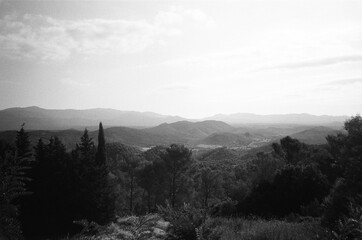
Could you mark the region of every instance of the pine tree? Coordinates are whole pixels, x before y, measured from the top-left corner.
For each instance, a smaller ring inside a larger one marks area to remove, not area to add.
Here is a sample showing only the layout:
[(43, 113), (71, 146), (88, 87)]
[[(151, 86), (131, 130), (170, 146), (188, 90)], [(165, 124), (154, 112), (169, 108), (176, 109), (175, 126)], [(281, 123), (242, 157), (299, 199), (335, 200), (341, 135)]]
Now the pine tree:
[(24, 127), (25, 123), (24, 122), (21, 126), (21, 128), (17, 133), (15, 144), (16, 146), (17, 154), (19, 157), (24, 156), (24, 155), (29, 153), (30, 151), (30, 145), (29, 136), (27, 132), (25, 132)]
[(102, 124), (100, 124), (99, 137), (98, 135), (99, 143), (96, 151), (92, 140), (89, 136), (87, 130), (85, 130), (79, 145), (77, 144), (76, 150), (74, 151), (73, 156), (78, 164), (78, 186), (79, 190), (78, 194), (79, 210), (80, 210), (79, 219), (83, 219), (85, 218), (91, 221), (97, 222), (99, 224), (105, 224), (113, 220), (115, 212), (114, 193), (113, 194), (114, 189), (109, 178), (109, 172), (106, 159), (104, 134)]
[(93, 139), (89, 137), (87, 128), (85, 129), (83, 134), (81, 138), (81, 143), (76, 145), (76, 151), (77, 151), (85, 158), (92, 154), (94, 150), (94, 146)]
[(8, 151), (4, 147), (4, 152), (0, 152), (0, 239), (22, 239), (22, 234), (21, 225), (18, 220), (19, 210), (19, 201), (16, 205), (14, 202), (18, 200), (19, 197), (29, 194), (27, 190), (27, 183), (31, 180), (28, 176), (29, 167), (30, 145), (27, 134), (23, 128), (24, 123), (21, 128), (17, 133), (16, 143), (15, 141), (16, 149), (16, 153)]

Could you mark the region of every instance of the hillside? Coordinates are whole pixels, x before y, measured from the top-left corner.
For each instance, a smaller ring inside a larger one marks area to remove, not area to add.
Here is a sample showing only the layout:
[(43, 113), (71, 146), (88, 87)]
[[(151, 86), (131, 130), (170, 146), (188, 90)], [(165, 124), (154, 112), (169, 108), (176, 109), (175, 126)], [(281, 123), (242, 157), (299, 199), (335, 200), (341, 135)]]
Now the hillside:
[[(128, 127), (113, 127), (105, 128), (105, 138), (108, 143), (116, 142), (139, 147), (148, 147), (158, 145), (168, 145), (172, 143), (184, 144), (190, 147), (205, 148), (214, 148), (222, 146), (233, 148), (240, 148), (246, 150), (268, 144), (272, 141), (288, 135), (301, 141), (310, 144), (321, 144), (326, 143), (325, 136), (338, 133), (338, 131), (332, 128), (324, 127), (319, 127), (297, 126), (291, 127), (287, 125), (276, 127), (249, 127), (235, 128), (223, 122), (218, 121), (208, 120), (209, 121), (195, 122), (181, 121), (173, 123), (163, 123), (158, 126), (149, 128), (139, 129)], [(26, 124), (25, 128), (29, 133), (32, 146), (36, 145), (39, 138), (47, 140), (54, 136), (56, 136), (66, 145), (67, 149), (72, 149), (79, 140), (83, 133), (83, 129), (72, 129), (56, 131), (44, 130), (30, 130)], [(16, 130), (4, 131), (0, 132), (0, 138), (9, 142), (15, 142)], [(89, 131), (90, 138), (91, 136), (96, 143), (98, 130)]]
[[(168, 145), (172, 143), (187, 144), (192, 140), (198, 140), (211, 134), (219, 131), (232, 130), (232, 127), (222, 122), (212, 121), (199, 122), (195, 123), (182, 121), (171, 124), (162, 124), (153, 128), (143, 129), (139, 129), (124, 127), (115, 127), (107, 128), (104, 130), (107, 143), (118, 142), (129, 145), (144, 147), (159, 145)], [(83, 134), (83, 130), (67, 130), (57, 131), (39, 130), (33, 131), (26, 128), (29, 134), (32, 145), (36, 144), (39, 138), (47, 140), (56, 135), (66, 146), (69, 149), (73, 148)], [(8, 142), (14, 142), (16, 137), (16, 131), (4, 131), (0, 133), (0, 139), (6, 140)], [(96, 143), (97, 140), (98, 131), (89, 131), (89, 135), (93, 138)]]
[(168, 124), (169, 123), (165, 123), (153, 128), (145, 129), (146, 132), (178, 139), (179, 138), (184, 139), (189, 141), (201, 139), (206, 137), (214, 133), (225, 132), (230, 132), (234, 130), (233, 127), (223, 122), (210, 120), (208, 121), (197, 122), (181, 121), (177, 122)]
[(302, 142), (309, 144), (323, 144), (327, 143), (326, 138), (329, 135), (335, 135), (341, 131), (326, 127), (319, 126), (321, 127), (317, 127), (309, 129), (290, 135), (290, 137), (295, 138), (301, 141)]
[(83, 129), (87, 127), (94, 130), (95, 128), (101, 120), (104, 126), (116, 126), (149, 127), (158, 125), (166, 122), (170, 123), (184, 120), (183, 118), (175, 116), (169, 116), (148, 112), (122, 111), (111, 109), (103, 109), (99, 108), (95, 109), (79, 110), (68, 109), (64, 110), (53, 110), (36, 107), (28, 107), (24, 108), (11, 108), (0, 111), (0, 131), (9, 130), (17, 130), (22, 123), (26, 123), (26, 128), (30, 130), (62, 130), (74, 128), (75, 129)]
[(247, 133), (243, 134), (237, 134), (229, 132), (224, 132), (220, 133), (214, 133), (199, 141), (197, 141), (197, 144), (212, 145), (221, 146), (234, 147), (247, 145), (251, 143), (253, 138), (254, 137)]

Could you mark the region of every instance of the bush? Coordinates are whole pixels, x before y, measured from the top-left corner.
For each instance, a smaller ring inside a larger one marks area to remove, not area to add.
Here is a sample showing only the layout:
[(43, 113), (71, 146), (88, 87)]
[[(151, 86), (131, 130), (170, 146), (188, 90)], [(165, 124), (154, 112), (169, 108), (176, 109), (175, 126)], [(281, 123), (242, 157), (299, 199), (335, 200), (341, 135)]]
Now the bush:
[(236, 214), (237, 208), (236, 209), (237, 202), (229, 199), (227, 200), (226, 200), (217, 204), (211, 208), (210, 213), (213, 217), (225, 217), (232, 216)]
[[(109, 239), (138, 240), (164, 240), (166, 237), (165, 231), (167, 226), (164, 222), (162, 222), (159, 216), (154, 214), (150, 214), (142, 216), (139, 217), (135, 216), (131, 216), (120, 218), (114, 223), (112, 223), (106, 226), (101, 226), (93, 222), (89, 222), (86, 220), (76, 222), (84, 227), (81, 233), (70, 239), (77, 240), (105, 240)], [(65, 240), (70, 238), (66, 238)]]
[(203, 210), (194, 208), (188, 204), (184, 204), (180, 209), (176, 209), (172, 208), (168, 203), (165, 207), (158, 206), (158, 211), (161, 216), (167, 221), (169, 221), (171, 225), (167, 232), (168, 234), (168, 239), (175, 239), (196, 240), (197, 238), (197, 230), (205, 220), (205, 213)]

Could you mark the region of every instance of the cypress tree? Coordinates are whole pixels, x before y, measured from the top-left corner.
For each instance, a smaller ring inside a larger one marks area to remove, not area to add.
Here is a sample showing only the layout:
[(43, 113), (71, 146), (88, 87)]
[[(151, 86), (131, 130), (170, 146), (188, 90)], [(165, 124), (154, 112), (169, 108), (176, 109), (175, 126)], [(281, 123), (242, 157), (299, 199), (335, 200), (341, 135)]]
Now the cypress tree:
[(79, 204), (79, 219), (83, 219), (85, 218), (91, 221), (97, 222), (99, 224), (106, 224), (113, 220), (115, 215), (114, 188), (109, 178), (109, 170), (107, 165), (105, 147), (104, 132), (101, 122), (99, 126), (98, 145), (97, 149), (95, 148), (92, 140), (88, 135), (88, 131), (85, 130), (80, 142), (73, 154), (78, 165), (78, 173), (77, 177), (79, 182), (78, 186), (79, 190), (77, 196)]
[(103, 127), (101, 121), (99, 125), (98, 140), (98, 145), (96, 155), (95, 165), (94, 167), (96, 171), (93, 176), (95, 177), (94, 182), (94, 192), (96, 195), (96, 212), (95, 219), (98, 223), (103, 224), (107, 223), (113, 220), (115, 212), (115, 196), (113, 184), (111, 182), (109, 176), (109, 171), (107, 163), (105, 145), (105, 140)]
[(106, 158), (105, 141), (104, 132), (103, 127), (101, 121), (99, 124), (98, 140), (98, 144), (96, 156), (96, 164), (100, 165), (99, 166), (107, 164), (106, 163)]

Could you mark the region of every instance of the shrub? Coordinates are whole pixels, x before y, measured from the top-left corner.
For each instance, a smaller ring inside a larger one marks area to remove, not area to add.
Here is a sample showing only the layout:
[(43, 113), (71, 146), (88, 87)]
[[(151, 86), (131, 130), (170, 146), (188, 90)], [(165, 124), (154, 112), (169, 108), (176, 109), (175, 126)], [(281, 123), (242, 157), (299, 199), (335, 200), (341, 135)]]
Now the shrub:
[(168, 203), (165, 207), (158, 206), (158, 211), (161, 216), (167, 221), (169, 221), (171, 225), (167, 232), (168, 234), (168, 239), (181, 239), (190, 240), (197, 239), (197, 228), (201, 226), (205, 219), (205, 213), (203, 210), (194, 208), (188, 204), (184, 204), (181, 208), (177, 209), (172, 208)]

